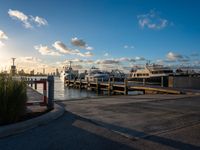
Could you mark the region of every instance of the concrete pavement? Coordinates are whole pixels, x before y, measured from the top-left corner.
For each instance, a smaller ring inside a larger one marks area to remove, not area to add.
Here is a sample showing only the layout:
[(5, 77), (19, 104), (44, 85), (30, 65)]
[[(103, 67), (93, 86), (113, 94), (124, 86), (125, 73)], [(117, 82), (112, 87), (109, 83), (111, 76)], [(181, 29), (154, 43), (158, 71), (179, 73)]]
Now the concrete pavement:
[[(138, 96), (116, 96), (107, 98), (99, 99), (91, 99), (79, 101), (69, 101), (64, 103), (67, 110), (75, 114), (88, 119), (112, 131), (120, 134), (131, 139), (137, 139), (137, 142), (135, 142), (134, 148), (141, 149), (145, 149), (141, 146), (146, 144), (148, 145), (148, 149), (154, 149), (156, 144), (160, 149), (174, 149), (200, 149), (200, 143), (198, 139), (200, 139), (200, 96), (176, 95), (140, 95)], [(137, 146), (136, 147), (137, 143), (142, 143)], [(152, 144), (147, 144), (149, 142)]]
[(20, 134), (0, 139), (0, 146), (1, 150), (13, 150), (34, 149), (44, 150), (51, 149), (60, 150), (73, 149), (78, 150), (82, 149), (91, 150), (95, 149), (99, 150), (103, 149), (128, 149), (153, 150), (157, 149), (162, 150), (168, 149), (172, 150), (176, 149), (183, 150), (195, 150), (200, 149), (200, 96), (174, 95), (140, 95), (138, 96), (114, 96), (106, 98), (91, 99), (68, 101), (59, 103), (66, 109), (66, 113), (60, 118), (46, 125), (35, 128)]

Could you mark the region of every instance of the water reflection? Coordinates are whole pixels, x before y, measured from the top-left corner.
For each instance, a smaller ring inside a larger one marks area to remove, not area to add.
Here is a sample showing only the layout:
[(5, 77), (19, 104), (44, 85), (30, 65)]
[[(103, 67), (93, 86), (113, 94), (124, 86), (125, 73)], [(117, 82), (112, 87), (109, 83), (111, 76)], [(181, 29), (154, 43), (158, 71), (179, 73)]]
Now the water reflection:
[[(54, 94), (54, 98), (57, 100), (65, 100), (76, 99), (92, 97), (97, 97), (96, 92), (92, 91), (88, 91), (85, 89), (80, 89), (70, 88), (66, 86), (64, 86), (64, 84), (58, 77), (54, 77), (54, 87), (55, 85)], [(43, 88), (41, 84), (40, 83), (37, 87), (37, 91), (41, 93), (43, 92)], [(36, 79), (41, 79), (41, 77), (36, 77)]]

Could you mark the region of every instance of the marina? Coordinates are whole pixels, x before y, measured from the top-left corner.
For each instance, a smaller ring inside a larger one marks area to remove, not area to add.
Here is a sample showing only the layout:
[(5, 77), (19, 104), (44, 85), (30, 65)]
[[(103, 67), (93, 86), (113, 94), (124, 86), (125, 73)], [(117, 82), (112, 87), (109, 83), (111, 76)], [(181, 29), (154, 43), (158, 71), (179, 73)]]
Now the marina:
[(17, 1), (3, 1), (0, 7), (0, 130), (0, 150), (200, 150), (200, 23), (199, 16), (200, 0), (167, 0), (163, 1), (145, 0), (69, 0), (34, 1), (21, 0)]

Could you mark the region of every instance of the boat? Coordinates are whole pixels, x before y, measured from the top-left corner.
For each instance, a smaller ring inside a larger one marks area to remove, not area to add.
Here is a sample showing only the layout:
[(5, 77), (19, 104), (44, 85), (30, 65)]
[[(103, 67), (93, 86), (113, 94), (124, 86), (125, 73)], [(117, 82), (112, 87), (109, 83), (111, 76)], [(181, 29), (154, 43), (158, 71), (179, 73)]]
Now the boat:
[(110, 76), (109, 77), (109, 73), (108, 72), (99, 70), (98, 68), (92, 67), (89, 71), (85, 76), (85, 80), (88, 81), (92, 82), (99, 81), (108, 81)]
[(171, 75), (173, 75), (173, 70), (168, 67), (164, 67), (163, 65), (154, 64), (150, 64), (148, 63), (143, 67), (145, 68), (139, 68), (137, 67), (132, 69), (130, 74), (130, 78), (150, 78), (163, 77)]
[(63, 82), (67, 80), (73, 80), (77, 78), (78, 76), (78, 70), (73, 70), (71, 66), (71, 62), (70, 61), (70, 66), (68, 67), (63, 67), (63, 71), (61, 71), (60, 76), (60, 78)]
[(123, 80), (127, 77), (125, 73), (122, 71), (118, 69), (114, 69), (116, 70), (111, 70), (110, 74), (110, 78), (114, 78), (115, 81), (125, 81)]

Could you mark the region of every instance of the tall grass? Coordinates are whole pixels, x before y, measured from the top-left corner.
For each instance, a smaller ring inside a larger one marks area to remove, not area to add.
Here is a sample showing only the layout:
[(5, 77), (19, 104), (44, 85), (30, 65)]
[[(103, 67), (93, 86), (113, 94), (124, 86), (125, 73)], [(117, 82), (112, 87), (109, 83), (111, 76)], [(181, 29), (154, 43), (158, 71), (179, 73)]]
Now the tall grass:
[(26, 110), (26, 103), (27, 99), (26, 86), (25, 82), (21, 81), (14, 80), (10, 77), (4, 75), (0, 75), (0, 124), (5, 124), (15, 122), (17, 121), (25, 114)]

